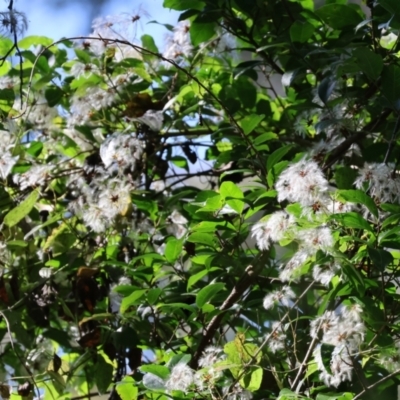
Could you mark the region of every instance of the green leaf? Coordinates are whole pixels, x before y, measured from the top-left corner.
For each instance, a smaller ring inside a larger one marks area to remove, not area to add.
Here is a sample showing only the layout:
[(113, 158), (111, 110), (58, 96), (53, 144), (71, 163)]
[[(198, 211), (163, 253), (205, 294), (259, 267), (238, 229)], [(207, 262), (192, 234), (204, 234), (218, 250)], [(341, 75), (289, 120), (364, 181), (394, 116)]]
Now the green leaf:
[(131, 376), (125, 376), (121, 381), (117, 383), (116, 388), (116, 390), (121, 399), (122, 400), (136, 400), (138, 396), (138, 387), (134, 385), (135, 381), (134, 380)]
[(375, 53), (371, 50), (365, 47), (361, 47), (354, 50), (353, 55), (355, 56), (357, 65), (360, 67), (361, 71), (365, 73), (370, 80), (375, 81), (380, 75), (382, 71), (383, 67), (383, 61), (380, 55)]
[(28, 36), (21, 39), (18, 43), (18, 47), (21, 49), (27, 49), (31, 47), (32, 46), (42, 46), (46, 47), (50, 45), (54, 42), (53, 39), (43, 36)]
[(50, 107), (54, 107), (55, 105), (59, 104), (64, 94), (64, 92), (59, 88), (55, 86), (52, 86), (45, 90), (45, 97)]
[[(286, 389), (282, 389), (279, 393), (279, 396), (277, 400), (300, 400), (298, 394), (290, 390), (285, 388)], [(304, 398), (306, 397), (301, 396), (301, 400), (309, 400), (309, 398)]]
[(121, 303), (120, 310), (121, 314), (125, 313), (131, 306), (137, 305), (139, 300), (143, 297), (147, 290), (143, 289), (139, 289), (141, 290), (136, 290), (127, 297), (124, 298)]
[[(159, 51), (152, 36), (151, 36), (147, 34), (141, 36), (142, 45), (144, 48), (149, 50), (154, 53), (158, 54)], [(146, 53), (147, 52), (144, 52), (144, 56)]]
[(393, 14), (397, 17), (400, 17), (400, 2), (396, 0), (378, 0), (379, 5), (380, 5), (392, 14)]
[(359, 214), (355, 212), (349, 212), (347, 213), (335, 214), (331, 216), (331, 219), (335, 220), (340, 223), (344, 226), (350, 228), (362, 229), (367, 230), (373, 233), (374, 232), (370, 224)]
[(101, 395), (107, 392), (107, 390), (111, 383), (113, 378), (113, 366), (105, 361), (103, 356), (98, 355), (96, 360), (95, 379), (97, 387)]
[(246, 372), (244, 376), (240, 379), (240, 383), (242, 387), (243, 387), (251, 392), (257, 391), (260, 388), (263, 376), (263, 370), (261, 367), (257, 367), (252, 370), (253, 371), (247, 372)]
[(140, 195), (132, 195), (132, 201), (138, 209), (147, 212), (151, 220), (155, 221), (157, 218), (158, 210), (158, 206), (157, 202), (147, 198)]
[(163, 291), (161, 288), (154, 288), (149, 290), (147, 295), (147, 299), (150, 305), (154, 305), (157, 301), (160, 295)]
[(174, 264), (178, 258), (182, 253), (183, 244), (183, 240), (182, 239), (178, 239), (172, 238), (167, 242), (165, 250), (165, 255), (166, 259), (169, 263)]
[(141, 372), (146, 373), (150, 373), (155, 375), (164, 380), (168, 378), (170, 374), (170, 370), (166, 366), (150, 364), (151, 365), (143, 365), (139, 368)]
[(352, 400), (354, 396), (352, 393), (346, 392), (348, 393), (320, 393), (316, 396), (316, 400)]
[(195, 243), (203, 244), (207, 246), (214, 247), (216, 245), (214, 236), (208, 233), (199, 232), (195, 232), (191, 234), (190, 235), (187, 239), (188, 242)]
[(189, 172), (189, 168), (188, 163), (186, 158), (182, 156), (174, 156), (168, 161), (170, 161), (175, 165), (180, 168), (184, 169), (188, 172)]
[(188, 9), (192, 9), (201, 10), (204, 8), (205, 4), (203, 1), (195, 0), (164, 0), (163, 7), (181, 11)]
[(8, 113), (12, 108), (15, 100), (15, 94), (13, 89), (9, 89), (8, 88), (4, 89), (0, 89), (0, 109), (3, 110)]
[(231, 208), (240, 214), (243, 210), (244, 206), (244, 202), (240, 199), (244, 199), (244, 195), (240, 188), (232, 182), (228, 181), (224, 181), (220, 187), (220, 194), (221, 196)]
[(216, 283), (208, 285), (200, 290), (196, 297), (196, 304), (199, 308), (203, 307), (206, 303), (210, 302), (213, 297), (220, 291), (225, 289), (225, 284), (223, 283)]
[(330, 77), (329, 76), (325, 78), (324, 78), (319, 85), (317, 91), (318, 91), (318, 95), (324, 104), (327, 104), (332, 93), (336, 85), (336, 81)]
[(29, 196), (16, 207), (7, 213), (3, 220), (5, 224), (10, 227), (14, 226), (20, 222), (24, 217), (30, 213), (37, 201), (39, 197), (39, 189), (34, 189)]
[(338, 188), (341, 189), (351, 189), (358, 174), (357, 170), (355, 170), (347, 166), (339, 166), (335, 169), (334, 178)]
[(276, 181), (276, 180), (284, 169), (288, 166), (289, 162), (287, 161), (282, 161), (277, 163), (272, 167), (273, 168), (268, 170), (267, 178), (267, 182), (269, 186), (269, 187), (273, 187)]
[(382, 93), (387, 99), (395, 110), (400, 110), (400, 67), (392, 64), (384, 67), (382, 75)]
[(319, 16), (325, 23), (334, 29), (341, 30), (345, 28), (355, 28), (361, 21), (362, 23), (362, 18), (353, 7), (343, 4), (328, 4), (318, 8), (314, 13)]
[(196, 21), (194, 21), (191, 25), (189, 29), (190, 36), (192, 44), (196, 46), (209, 40), (215, 35), (215, 24), (213, 23), (196, 23)]
[(288, 145), (281, 147), (268, 156), (267, 163), (267, 170), (269, 171), (293, 148), (293, 145)]
[(386, 250), (382, 249), (376, 249), (369, 247), (368, 248), (368, 253), (374, 265), (374, 266), (378, 267), (380, 271), (384, 271), (387, 266), (393, 262), (393, 257), (391, 253)]
[(361, 204), (365, 205), (371, 213), (373, 215), (378, 218), (379, 213), (378, 209), (373, 199), (364, 192), (360, 190), (338, 190), (339, 197), (344, 199), (346, 201), (354, 203)]
[(41, 153), (43, 148), (43, 143), (41, 142), (36, 141), (32, 141), (28, 149), (26, 149), (26, 152), (32, 156), (34, 157), (38, 157)]
[(195, 274), (190, 276), (188, 280), (187, 289), (188, 290), (197, 282), (207, 275), (210, 272), (206, 269)]
[(308, 41), (312, 36), (314, 32), (315, 28), (313, 25), (308, 22), (304, 21), (295, 21), (290, 28), (290, 35), (292, 42), (298, 42), (303, 43)]
[(252, 114), (247, 116), (238, 122), (240, 126), (243, 130), (244, 134), (247, 135), (253, 131), (260, 123), (265, 117), (264, 113), (260, 115)]
[(64, 378), (57, 372), (50, 370), (48, 370), (47, 373), (49, 375), (54, 386), (54, 387), (60, 396), (63, 393), (65, 388), (66, 388), (66, 384)]
[(365, 283), (363, 278), (360, 274), (354, 267), (352, 264), (345, 262), (342, 265), (342, 270), (344, 274), (348, 279), (351, 283), (354, 288), (356, 289), (360, 296), (363, 296), (365, 292)]

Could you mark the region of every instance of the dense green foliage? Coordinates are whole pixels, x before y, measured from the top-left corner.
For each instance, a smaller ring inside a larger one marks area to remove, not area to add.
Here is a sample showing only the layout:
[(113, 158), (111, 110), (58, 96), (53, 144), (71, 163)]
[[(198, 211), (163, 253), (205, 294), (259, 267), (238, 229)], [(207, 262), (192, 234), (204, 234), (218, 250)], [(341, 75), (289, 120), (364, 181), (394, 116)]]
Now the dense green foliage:
[(135, 37), (140, 15), (121, 15), (94, 20), (91, 36), (57, 41), (43, 37), (23, 37), (27, 16), (12, 9), (0, 13), (2, 62), (0, 68), (1, 159), (0, 168), (1, 273), (0, 277), (1, 397), (15, 399), (36, 398), (53, 399), (89, 398), (99, 392), (111, 399), (318, 399), (395, 399), (400, 376), (400, 284), (400, 140), (397, 135), (400, 125), (400, 8), (398, 0), (369, 1), (361, 6), (342, 0), (327, 0), (317, 7), (312, 0), (164, 0), (164, 7), (182, 12), (177, 27), (165, 26), (168, 37), (163, 48), (149, 35)]

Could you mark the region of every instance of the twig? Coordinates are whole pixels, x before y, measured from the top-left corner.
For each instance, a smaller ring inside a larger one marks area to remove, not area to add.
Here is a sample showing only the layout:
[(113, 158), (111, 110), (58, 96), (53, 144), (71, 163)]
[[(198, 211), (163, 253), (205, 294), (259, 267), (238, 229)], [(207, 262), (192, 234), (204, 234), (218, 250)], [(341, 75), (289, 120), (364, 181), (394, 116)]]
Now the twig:
[(399, 129), (400, 121), (400, 113), (399, 113), (396, 121), (394, 129), (391, 136), (385, 157), (383, 162), (386, 164), (392, 151), (394, 143), (396, 139), (397, 134)]
[(353, 400), (355, 400), (359, 399), (368, 391), (372, 389), (379, 384), (399, 374), (400, 374), (400, 369), (399, 369), (390, 374), (385, 377), (382, 378), (373, 384), (367, 387), (353, 398)]
[(271, 338), (275, 335), (276, 331), (280, 328), (283, 323), (288, 317), (290, 313), (297, 305), (308, 292), (316, 281), (312, 281), (303, 292), (296, 301), (293, 305), (285, 314), (281, 319), (277, 325), (265, 339), (259, 347), (258, 349), (248, 362), (243, 366), (242, 370), (235, 379), (230, 386), (224, 397), (225, 400), (229, 395), (232, 389), (236, 384), (242, 378), (246, 371), (253, 363), (255, 361), (262, 350)]
[(14, 346), (14, 344), (10, 327), (8, 320), (4, 313), (0, 310), (0, 315), (4, 320), (6, 324), (8, 336), (9, 336), (10, 343), (15, 355), (16, 355), (19, 361), (24, 367), (30, 377), (31, 380), (37, 391), (38, 398), (40, 398), (40, 392), (32, 373), (30, 369), (26, 364), (24, 360), (21, 357)]
[(199, 344), (191, 362), (191, 368), (196, 369), (198, 365), (198, 361), (203, 351), (213, 338), (215, 333), (219, 327), (222, 319), (225, 314), (223, 311), (227, 310), (240, 299), (242, 295), (250, 286), (263, 265), (263, 261), (270, 255), (264, 253), (263, 255), (254, 260), (254, 264), (259, 264), (255, 270), (252, 264), (247, 267), (244, 274), (234, 287), (219, 309), (220, 312), (214, 316), (205, 329), (203, 335), (201, 342)]

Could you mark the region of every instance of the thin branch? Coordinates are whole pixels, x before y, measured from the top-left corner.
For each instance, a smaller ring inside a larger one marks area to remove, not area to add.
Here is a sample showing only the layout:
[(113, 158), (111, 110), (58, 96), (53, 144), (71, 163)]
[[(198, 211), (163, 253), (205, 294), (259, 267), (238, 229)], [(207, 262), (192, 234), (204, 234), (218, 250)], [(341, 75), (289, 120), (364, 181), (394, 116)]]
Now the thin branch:
[(388, 375), (387, 376), (382, 378), (373, 384), (367, 387), (353, 398), (353, 400), (355, 400), (359, 399), (368, 391), (372, 389), (376, 386), (397, 375), (400, 374), (400, 369), (399, 369)]
[(264, 253), (253, 261), (257, 266), (255, 269), (253, 265), (249, 265), (246, 269), (243, 276), (239, 280), (223, 303), (219, 308), (219, 313), (213, 317), (203, 332), (203, 336), (191, 361), (191, 366), (194, 370), (198, 367), (198, 361), (204, 350), (211, 342), (216, 332), (220, 326), (220, 323), (225, 314), (224, 311), (226, 311), (236, 303), (237, 303), (243, 294), (251, 285), (263, 266), (264, 266), (264, 261), (269, 257), (269, 253)]
[(394, 143), (396, 139), (397, 135), (400, 125), (400, 113), (399, 113), (396, 121), (394, 129), (392, 133), (384, 160), (384, 164), (386, 164), (393, 149)]

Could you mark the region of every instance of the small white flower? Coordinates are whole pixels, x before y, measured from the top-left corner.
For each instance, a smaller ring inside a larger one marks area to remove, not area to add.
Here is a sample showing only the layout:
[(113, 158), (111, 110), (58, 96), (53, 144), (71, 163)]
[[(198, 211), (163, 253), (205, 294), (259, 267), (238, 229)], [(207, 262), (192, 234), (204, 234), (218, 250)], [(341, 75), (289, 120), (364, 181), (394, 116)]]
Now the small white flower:
[[(187, 21), (180, 21), (174, 29), (174, 34), (167, 37), (167, 45), (162, 57), (174, 60), (179, 58), (183, 56), (187, 57), (191, 56), (193, 49), (190, 41), (189, 30), (190, 27)], [(170, 66), (167, 62), (165, 66)]]
[(394, 165), (392, 164), (365, 163), (363, 168), (359, 169), (359, 176), (355, 182), (356, 189), (364, 189), (365, 185), (370, 195), (372, 197), (381, 203), (388, 202), (395, 202), (400, 200), (400, 177), (396, 174)]
[(7, 177), (10, 173), (13, 167), (17, 162), (19, 158), (19, 156), (14, 156), (14, 158), (8, 150), (7, 152), (3, 154), (0, 160), (0, 174), (2, 178), (2, 179), (6, 179)]
[(194, 372), (190, 367), (183, 363), (177, 363), (172, 369), (170, 376), (165, 385), (166, 389), (170, 391), (175, 390), (179, 390), (185, 392), (187, 392), (189, 388), (194, 382)]
[(83, 213), (82, 217), (84, 222), (89, 228), (95, 232), (100, 233), (105, 231), (110, 225), (111, 221), (104, 214), (101, 208), (94, 204), (90, 204)]
[(163, 111), (151, 110), (147, 110), (145, 114), (143, 116), (133, 119), (144, 124), (150, 127), (151, 130), (155, 132), (159, 132), (161, 129), (163, 125), (164, 118)]
[(13, 179), (16, 184), (19, 185), (21, 190), (24, 190), (30, 187), (38, 187), (46, 183), (50, 176), (50, 172), (53, 167), (50, 165), (36, 165), (31, 167), (28, 171), (22, 174), (17, 174), (13, 176)]
[(112, 164), (116, 164), (120, 169), (131, 166), (132, 169), (134, 169), (137, 161), (141, 159), (144, 149), (143, 143), (132, 134), (115, 133), (108, 137), (103, 143), (100, 148), (100, 156), (106, 168), (109, 168)]
[(294, 255), (286, 264), (281, 267), (282, 269), (279, 275), (279, 279), (284, 282), (299, 278), (297, 275), (301, 266), (305, 263), (310, 256), (310, 253), (305, 249), (299, 249)]
[(321, 198), (329, 189), (329, 185), (321, 170), (316, 162), (307, 160), (303, 160), (290, 166), (283, 172), (281, 174), (275, 186), (278, 193), (278, 201), (287, 200), (291, 202), (297, 202), (304, 206), (311, 206)]
[(283, 239), (288, 230), (292, 227), (295, 221), (294, 217), (284, 211), (277, 211), (269, 216), (268, 220), (255, 224), (252, 229), (252, 237), (255, 237), (258, 247), (262, 250), (266, 250), (270, 247), (270, 242), (276, 242)]
[(95, 64), (89, 63), (84, 64), (84, 63), (78, 61), (73, 64), (73, 65), (70, 72), (75, 78), (78, 78), (82, 76), (87, 77), (94, 73), (100, 73), (99, 69)]
[(334, 263), (333, 264), (325, 265), (315, 265), (313, 268), (313, 276), (314, 280), (322, 284), (323, 285), (328, 286), (333, 277), (335, 276), (340, 269), (340, 265)]
[(211, 367), (216, 363), (223, 360), (225, 357), (223, 353), (221, 348), (213, 346), (209, 346), (203, 351), (202, 355), (199, 360), (199, 366), (204, 368)]
[(323, 226), (322, 227), (307, 229), (298, 231), (298, 237), (302, 242), (307, 249), (309, 249), (310, 253), (320, 250), (328, 251), (332, 248), (334, 243), (331, 231), (329, 227)]
[[(251, 400), (253, 396), (251, 392), (241, 387), (239, 383), (236, 383), (231, 389), (229, 385), (223, 388), (224, 396), (225, 399), (230, 400)], [(230, 390), (228, 394), (228, 392), (229, 388)]]
[(277, 321), (275, 321), (272, 325), (271, 329), (273, 333), (272, 334), (269, 339), (268, 344), (269, 349), (272, 353), (276, 353), (276, 352), (285, 348), (285, 344), (286, 338), (285, 328), (281, 322)]
[(0, 33), (3, 35), (8, 35), (12, 36), (15, 32), (18, 35), (22, 35), (28, 27), (28, 21), (25, 13), (12, 9), (8, 11), (4, 11), (0, 12)]
[(292, 289), (288, 286), (283, 286), (282, 289), (273, 292), (269, 294), (264, 298), (263, 305), (265, 309), (269, 309), (273, 308), (277, 302), (286, 307), (289, 307), (292, 301), (295, 297), (295, 294)]

